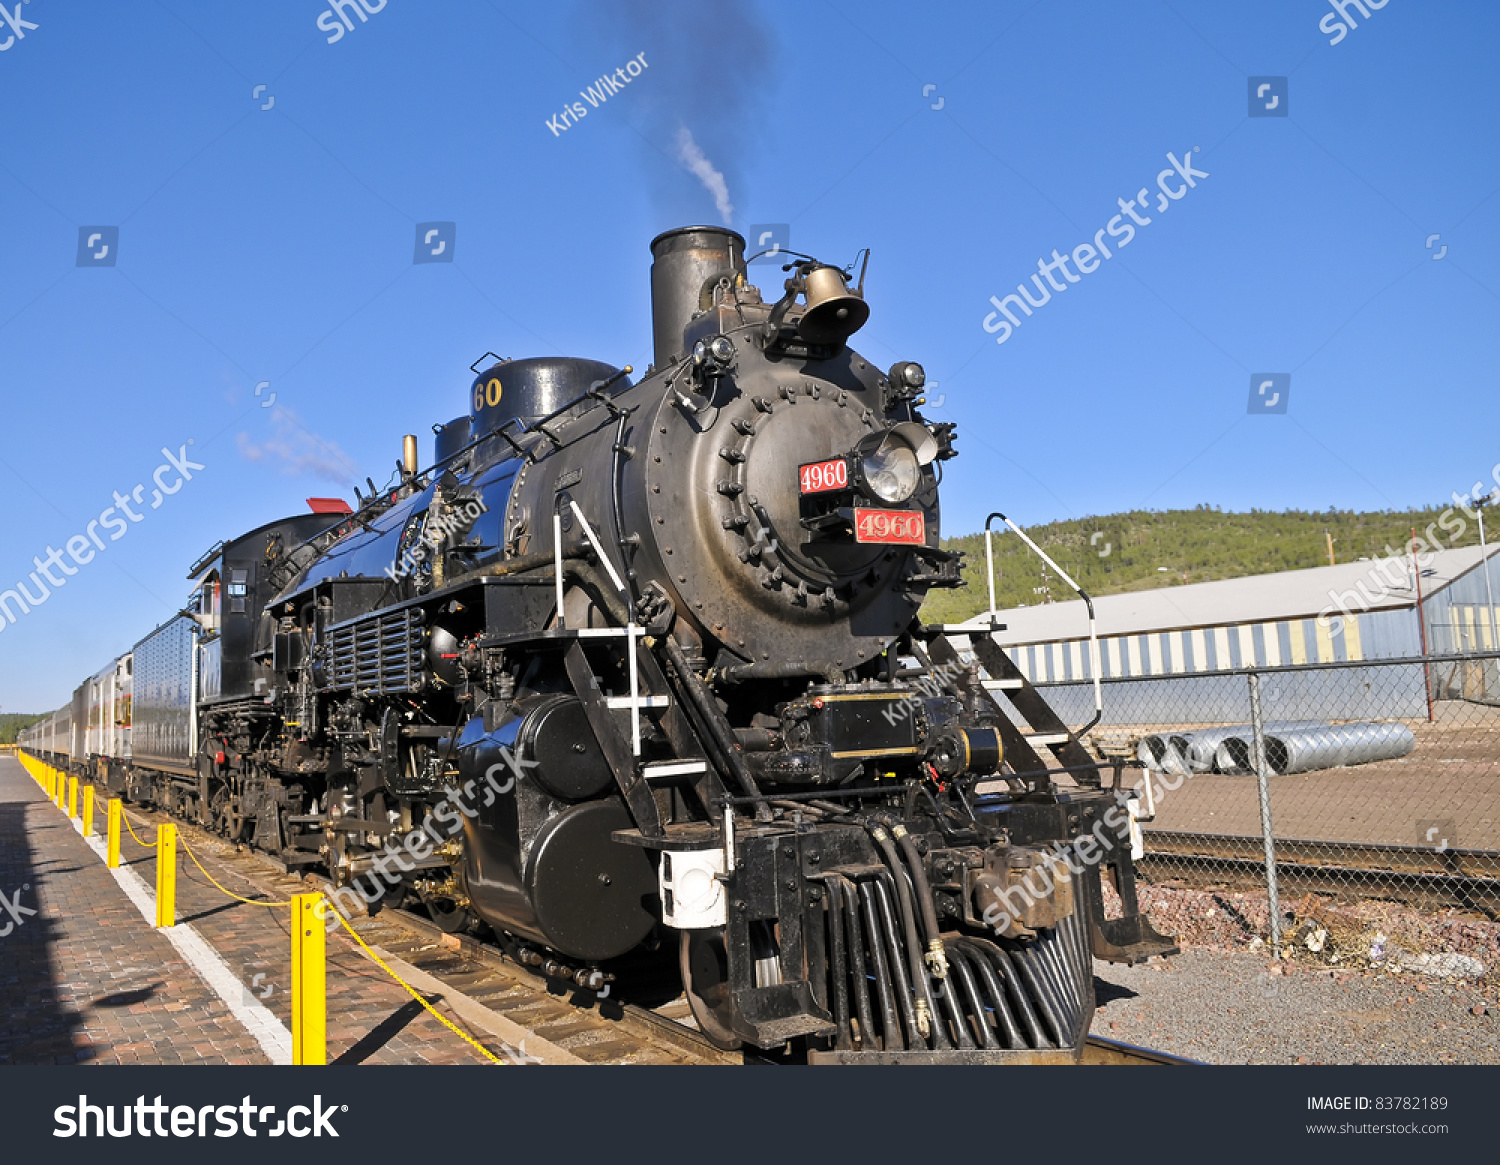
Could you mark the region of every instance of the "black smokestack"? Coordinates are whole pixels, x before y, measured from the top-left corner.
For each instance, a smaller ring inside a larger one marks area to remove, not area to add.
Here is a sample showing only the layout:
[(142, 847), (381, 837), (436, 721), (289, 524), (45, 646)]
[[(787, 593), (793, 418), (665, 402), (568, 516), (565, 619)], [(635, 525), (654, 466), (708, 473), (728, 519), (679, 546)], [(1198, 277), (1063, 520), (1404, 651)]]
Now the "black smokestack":
[(652, 240), (651, 294), (653, 321), (654, 363), (657, 370), (683, 355), (683, 332), (693, 315), (710, 307), (712, 290), (720, 278), (745, 272), (744, 239), (734, 231), (718, 227), (694, 226), (669, 231)]

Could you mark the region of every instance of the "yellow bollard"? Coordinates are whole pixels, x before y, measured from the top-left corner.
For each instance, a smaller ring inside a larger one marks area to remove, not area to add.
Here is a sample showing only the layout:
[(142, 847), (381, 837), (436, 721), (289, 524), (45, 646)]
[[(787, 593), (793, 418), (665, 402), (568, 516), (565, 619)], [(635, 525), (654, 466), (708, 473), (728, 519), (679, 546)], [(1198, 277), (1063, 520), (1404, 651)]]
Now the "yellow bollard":
[(74, 777), (69, 779), (67, 797), (67, 811), (70, 819), (77, 817), (78, 799), (78, 778)]
[(324, 909), (334, 909), (330, 906), (319, 907), (323, 902), (322, 894), (313, 893), (292, 896), (291, 947), (293, 1064), (302, 1065), (326, 1065), (326, 989)]
[(59, 772), (57, 777), (54, 800), (59, 809), (63, 809), (65, 805), (66, 785), (67, 779), (64, 773)]
[(173, 824), (165, 823), (158, 826), (157, 836), (156, 877), (156, 927), (161, 928), (175, 927), (175, 918), (176, 830)]
[(117, 798), (113, 798), (108, 801), (107, 810), (107, 853), (106, 860), (107, 868), (113, 869), (119, 867), (120, 861), (121, 824), (122, 802)]
[(93, 828), (94, 798), (94, 787), (90, 785), (84, 789), (82, 832), (84, 838), (86, 839), (92, 836)]

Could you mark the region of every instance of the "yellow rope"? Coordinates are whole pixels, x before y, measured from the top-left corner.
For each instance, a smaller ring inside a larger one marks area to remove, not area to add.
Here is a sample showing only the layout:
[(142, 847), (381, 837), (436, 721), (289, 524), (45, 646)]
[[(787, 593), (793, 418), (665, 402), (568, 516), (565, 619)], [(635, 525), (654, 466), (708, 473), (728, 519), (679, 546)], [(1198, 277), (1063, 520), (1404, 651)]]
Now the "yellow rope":
[(140, 845), (146, 848), (151, 848), (157, 845), (157, 842), (145, 843), (135, 834), (133, 828), (130, 824), (130, 818), (128, 813), (123, 811), (123, 806), (120, 817), (124, 820), (131, 837)]
[[(332, 903), (324, 898), (324, 910), (330, 911), (352, 938), (376, 964), (398, 983), (424, 1008), (446, 1027), (493, 1063), (502, 1065), (504, 1061), (460, 1029), (438, 1011), (419, 993), (385, 963), (364, 941)], [(229, 897), (248, 904), (267, 906), (290, 906), (291, 902), (273, 901), (261, 901), (244, 898), (228, 890), (209, 874), (180, 834), (179, 841), (195, 865), (214, 886)], [(157, 844), (142, 842), (131, 827), (128, 814), (121, 813), (128, 830), (137, 843), (148, 848)]]
[(332, 903), (324, 899), (325, 910), (331, 911), (343, 927), (372, 960), (401, 985), (411, 996), (444, 1025), (468, 1043), (493, 1063), (504, 1064), (502, 1060), (457, 1027), (435, 1009), (399, 975), (395, 972), (369, 947)]
[(254, 900), (242, 897), (226, 889), (210, 874), (194, 854), (185, 838), (180, 833), (177, 839), (202, 874), (219, 890), (226, 895), (243, 903), (266, 906), (289, 906), (293, 904), (289, 901), (261, 900)]

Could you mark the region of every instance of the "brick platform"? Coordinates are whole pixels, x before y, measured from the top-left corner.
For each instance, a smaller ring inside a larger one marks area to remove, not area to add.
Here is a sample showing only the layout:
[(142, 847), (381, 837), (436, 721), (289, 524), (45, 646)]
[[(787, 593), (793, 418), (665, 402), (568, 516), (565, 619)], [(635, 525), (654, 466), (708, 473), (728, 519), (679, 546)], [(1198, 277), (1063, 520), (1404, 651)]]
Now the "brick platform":
[[(0, 1064), (105, 1063), (269, 1063), (259, 1042), (162, 933), (148, 924), (97, 855), (12, 757), (0, 757), (0, 894), (37, 914), (16, 919), (0, 905), (0, 928), (12, 927), (0, 940)], [(339, 932), (328, 938), (328, 1058), (330, 1063), (486, 1063), (490, 1062), (434, 1019)], [(285, 1024), (290, 1024), (288, 908), (239, 903), (213, 887), (179, 847), (177, 894), (177, 921), (196, 930), (240, 980), (245, 999), (256, 999)], [(261, 895), (254, 885), (214, 860), (222, 844), (184, 830), (200, 860), (226, 888), (247, 898)], [(141, 849), (125, 832), (121, 856), (150, 886), (154, 881), (154, 851)], [(497, 1039), (469, 1028), (440, 1005), (447, 1017), (497, 1054), (505, 1052)], [(282, 900), (307, 887), (288, 877), (276, 887)], [(101, 802), (95, 825), (102, 830), (104, 816)], [(135, 832), (152, 841), (138, 821)]]

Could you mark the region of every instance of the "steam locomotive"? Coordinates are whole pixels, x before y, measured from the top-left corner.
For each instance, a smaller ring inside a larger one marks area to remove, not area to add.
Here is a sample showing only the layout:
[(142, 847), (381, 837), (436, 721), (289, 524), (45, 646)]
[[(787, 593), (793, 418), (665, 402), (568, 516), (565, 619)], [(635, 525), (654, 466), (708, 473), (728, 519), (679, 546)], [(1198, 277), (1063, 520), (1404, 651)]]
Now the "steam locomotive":
[[(653, 367), (644, 375), (579, 358), (493, 359), (471, 382), (468, 413), (436, 428), (435, 462), (424, 471), (408, 436), (396, 487), (271, 523), (213, 547), (191, 566), (191, 605), (79, 688), (72, 703), (26, 733), (23, 748), (110, 789), (327, 875), (340, 901), (419, 902), (447, 930), (486, 926), (518, 959), (597, 991), (632, 959), (674, 960), (699, 1029), (722, 1047), (747, 1045), (822, 1062), (1076, 1061), (1094, 1011), (1092, 959), (1134, 962), (1176, 950), (1137, 910), (1132, 847), (1143, 812), (986, 634), (922, 625), (917, 612), (930, 588), (960, 585), (958, 560), (939, 546), (938, 486), (955, 428), (922, 417), (924, 370), (911, 361), (880, 371), (846, 343), (868, 318), (863, 275), (793, 253), (774, 303), (749, 282), (740, 235), (690, 226), (652, 241)], [(1108, 918), (1102, 874), (1117, 892)]]

